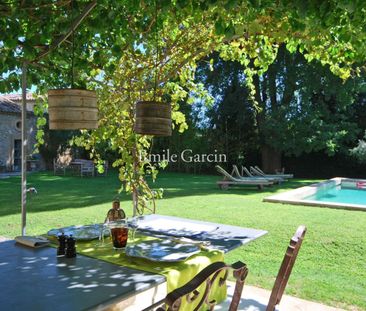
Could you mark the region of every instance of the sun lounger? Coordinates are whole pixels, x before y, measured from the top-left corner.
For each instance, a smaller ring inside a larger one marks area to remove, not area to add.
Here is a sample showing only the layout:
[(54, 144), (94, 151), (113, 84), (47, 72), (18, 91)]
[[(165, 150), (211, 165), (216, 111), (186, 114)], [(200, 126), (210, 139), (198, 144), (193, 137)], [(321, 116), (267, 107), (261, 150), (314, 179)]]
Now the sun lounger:
[[(244, 172), (246, 176), (250, 177), (254, 177), (254, 175), (250, 173), (250, 172), (246, 167), (242, 166), (241, 168), (242, 168), (241, 172), (241, 176), (244, 176)], [(263, 177), (262, 175), (261, 177)]]
[(294, 177), (294, 175), (292, 174), (277, 173), (275, 174), (266, 174), (257, 166), (253, 167), (259, 172), (264, 175), (267, 176), (277, 176), (281, 177), (285, 179), (289, 179)]
[[(263, 178), (272, 182), (278, 184), (282, 183), (284, 180), (283, 178), (279, 177), (268, 176), (264, 176), (258, 173), (253, 172), (253, 173), (246, 168), (247, 167), (242, 166), (242, 176), (244, 176), (244, 172), (248, 177), (253, 178)], [(238, 168), (237, 171), (239, 172)]]
[(220, 188), (224, 190), (225, 189), (229, 189), (227, 188), (231, 185), (251, 185), (256, 186), (260, 189), (263, 189), (263, 187), (268, 185), (268, 186), (273, 184), (274, 183), (265, 179), (252, 178), (242, 179), (236, 178), (234, 177), (221, 167), (217, 164), (215, 167), (219, 173), (223, 175), (224, 179), (222, 181), (218, 181), (217, 183), (219, 187)]
[(277, 180), (272, 178), (272, 180), (261, 176), (254, 176), (248, 172), (247, 177), (240, 174), (238, 167), (235, 165), (233, 165), (233, 169), (231, 173), (231, 175), (235, 178), (237, 178), (241, 180), (264, 181), (262, 180), (267, 181), (273, 182)]
[(271, 180), (275, 180), (279, 183), (286, 181), (285, 179), (280, 176), (274, 175), (268, 175), (263, 173), (259, 171), (253, 167), (251, 165), (250, 169), (250, 173), (251, 173), (255, 176), (261, 176), (265, 178), (267, 178)]
[(265, 180), (269, 180), (264, 177), (260, 176), (254, 176), (248, 172), (247, 176), (242, 176), (244, 175), (240, 174), (238, 167), (235, 165), (233, 165), (233, 169), (231, 173), (231, 175), (235, 178), (237, 178), (241, 180), (259, 180), (257, 181)]

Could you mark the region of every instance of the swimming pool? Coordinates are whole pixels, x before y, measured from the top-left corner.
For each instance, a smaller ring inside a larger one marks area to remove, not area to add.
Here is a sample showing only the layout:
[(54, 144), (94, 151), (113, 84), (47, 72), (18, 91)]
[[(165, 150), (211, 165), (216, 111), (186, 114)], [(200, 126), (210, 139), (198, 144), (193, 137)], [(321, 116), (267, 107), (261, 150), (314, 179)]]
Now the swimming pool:
[(264, 202), (270, 202), (290, 204), (305, 205), (324, 207), (338, 208), (360, 210), (366, 211), (366, 180), (359, 179), (342, 178), (338, 177), (326, 181), (314, 184), (268, 197), (263, 199)]

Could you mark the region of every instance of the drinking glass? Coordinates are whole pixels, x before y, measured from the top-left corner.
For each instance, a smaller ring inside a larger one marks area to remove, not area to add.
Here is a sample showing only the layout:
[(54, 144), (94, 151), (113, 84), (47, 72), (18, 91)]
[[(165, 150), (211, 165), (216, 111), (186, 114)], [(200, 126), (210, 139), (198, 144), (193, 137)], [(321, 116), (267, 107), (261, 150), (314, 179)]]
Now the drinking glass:
[(114, 221), (108, 222), (103, 225), (103, 228), (101, 234), (101, 239), (104, 244), (104, 234), (106, 230), (108, 230), (113, 244), (114, 249), (122, 249), (127, 246), (128, 234), (128, 223), (124, 220), (117, 220), (119, 221)]
[(143, 216), (136, 216), (129, 219), (128, 220), (128, 225), (130, 229), (131, 227), (131, 237), (133, 243), (135, 240), (135, 235), (137, 230), (139, 226), (139, 222), (143, 219)]

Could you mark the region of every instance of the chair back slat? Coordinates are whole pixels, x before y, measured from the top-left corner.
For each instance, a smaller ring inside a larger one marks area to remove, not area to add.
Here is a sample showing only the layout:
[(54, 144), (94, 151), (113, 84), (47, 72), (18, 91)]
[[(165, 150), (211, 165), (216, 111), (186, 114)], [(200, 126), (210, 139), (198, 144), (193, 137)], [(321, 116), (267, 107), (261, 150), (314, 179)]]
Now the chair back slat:
[(283, 260), (278, 273), (274, 284), (266, 311), (271, 311), (275, 310), (275, 306), (280, 303), (283, 294), (295, 262), (307, 229), (305, 226), (299, 226), (295, 234), (290, 241), (290, 243), (287, 249)]
[(256, 170), (264, 175), (265, 175), (264, 171), (261, 170), (258, 166), (254, 166), (254, 167)]
[(262, 172), (258, 170), (252, 166), (250, 166), (250, 172), (254, 174), (259, 176), (266, 177), (266, 176), (267, 175)]
[(246, 167), (242, 166), (242, 175), (244, 176), (243, 172), (249, 177), (254, 177), (249, 171)]
[(233, 170), (231, 174), (233, 176), (237, 175), (236, 176), (237, 178), (241, 178), (244, 176), (241, 176), (238, 168), (236, 165), (233, 165)]

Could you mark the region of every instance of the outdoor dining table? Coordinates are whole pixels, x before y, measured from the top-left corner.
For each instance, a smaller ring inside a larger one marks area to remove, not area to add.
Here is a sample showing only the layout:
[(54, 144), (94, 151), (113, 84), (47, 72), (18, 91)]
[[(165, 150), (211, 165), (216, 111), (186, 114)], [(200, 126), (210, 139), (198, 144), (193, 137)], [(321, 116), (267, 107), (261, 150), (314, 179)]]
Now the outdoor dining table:
[[(77, 246), (78, 254), (77, 258), (62, 258), (56, 257), (56, 249), (49, 247), (34, 249), (17, 244), (13, 241), (7, 241), (0, 243), (0, 300), (1, 310), (16, 310), (20, 309), (33, 310), (83, 310), (90, 309), (99, 310), (117, 308), (124, 310), (141, 310), (164, 298), (166, 294), (175, 288), (181, 286), (206, 266), (213, 262), (224, 260), (223, 254), (265, 235), (266, 231), (168, 216), (154, 214), (141, 217), (138, 224), (138, 239), (171, 238), (179, 232), (179, 237), (188, 237), (193, 240), (200, 241), (209, 241), (210, 245), (205, 249), (182, 262), (154, 262), (144, 259), (126, 256), (123, 251), (114, 251), (111, 246), (102, 246), (99, 240), (87, 241), (78, 241)], [(226, 295), (226, 291), (220, 296)]]

